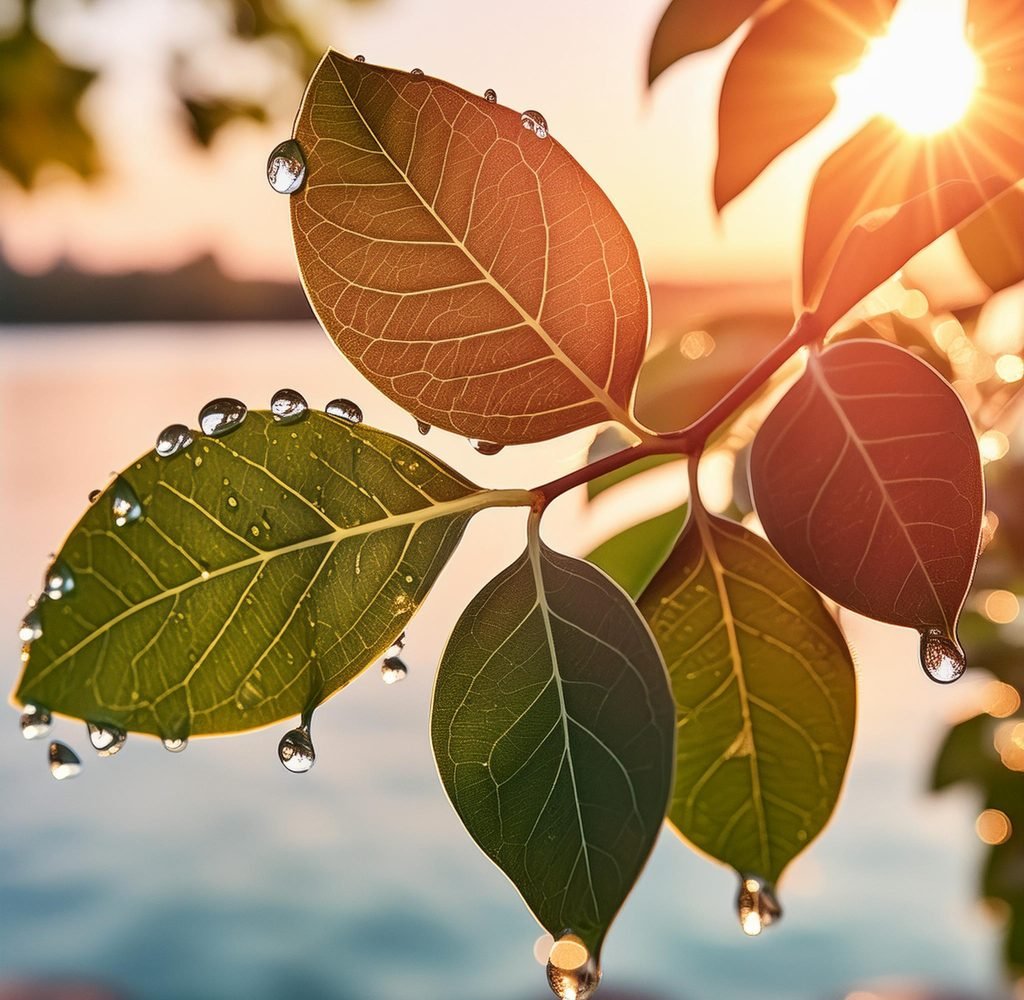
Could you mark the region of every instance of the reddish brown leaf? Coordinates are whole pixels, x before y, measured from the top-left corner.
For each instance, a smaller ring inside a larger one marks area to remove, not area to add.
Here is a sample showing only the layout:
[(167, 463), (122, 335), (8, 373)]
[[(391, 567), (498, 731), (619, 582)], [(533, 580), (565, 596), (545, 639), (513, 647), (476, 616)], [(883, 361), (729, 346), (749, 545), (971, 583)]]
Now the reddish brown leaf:
[(773, 546), (808, 582), (844, 606), (878, 620), (918, 629), (923, 635), (923, 657), (934, 679), (955, 680), (963, 668), (955, 628), (973, 574), (980, 538), (984, 494), (979, 455), (970, 422), (956, 394), (930, 367), (899, 348), (876, 342), (848, 340), (811, 357), (807, 371), (766, 420), (754, 442), (751, 455), (751, 482), (758, 513)]
[(649, 55), (648, 78), (650, 84), (666, 69), (677, 61), (691, 54), (715, 47), (735, 32), (767, 0), (720, 0), (710, 5), (702, 0), (671, 0), (655, 31)]
[(309, 161), (305, 187), (292, 197), (293, 231), (302, 278), (318, 318), (343, 352), (370, 381), (420, 420), (470, 437), (505, 443), (543, 440), (610, 418), (629, 421), (628, 407), (648, 336), (649, 301), (637, 251), (623, 221), (595, 182), (556, 140), (523, 128), (520, 114), (436, 79), (360, 63), (330, 51), (313, 74), (294, 132)]
[(781, 5), (769, 5), (757, 16), (729, 66), (722, 88), (719, 110), (719, 152), (714, 181), (715, 203), (719, 210), (744, 190), (776, 157), (809, 132), (826, 117), (835, 105), (834, 78), (855, 68), (869, 39), (882, 33), (892, 11), (894, 0), (847, 0), (843, 4), (823, 3), (818, 0), (789, 0)]
[(958, 238), (971, 267), (992, 291), (999, 291), (1024, 280), (1024, 190), (1016, 186), (1006, 192), (990, 205), (958, 229)]

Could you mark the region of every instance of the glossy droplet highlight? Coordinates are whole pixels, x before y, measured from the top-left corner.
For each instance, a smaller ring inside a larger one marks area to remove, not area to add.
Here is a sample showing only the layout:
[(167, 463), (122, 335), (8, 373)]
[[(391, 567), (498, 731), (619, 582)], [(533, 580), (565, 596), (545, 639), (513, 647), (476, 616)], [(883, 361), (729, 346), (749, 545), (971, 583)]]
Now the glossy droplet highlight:
[(739, 892), (737, 898), (737, 910), (742, 930), (749, 936), (757, 936), (767, 927), (781, 918), (782, 910), (774, 894), (773, 886), (756, 876), (741, 875)]
[(115, 525), (119, 527), (123, 527), (138, 520), (142, 514), (142, 506), (136, 494), (128, 482), (122, 477), (118, 477), (113, 484), (111, 496), (111, 510)]
[(178, 753), (182, 752), (187, 748), (188, 742), (187, 738), (164, 738), (162, 742), (164, 749), (172, 753)]
[(236, 399), (224, 397), (215, 399), (207, 403), (201, 410), (199, 414), (199, 423), (203, 433), (209, 436), (218, 437), (229, 433), (240, 425), (246, 417), (247, 411), (245, 404)]
[(44, 592), (47, 597), (53, 600), (57, 600), (73, 591), (75, 584), (74, 577), (70, 567), (62, 558), (57, 557), (51, 564), (44, 578)]
[(484, 93), (484, 98), (490, 103), (497, 103), (497, 95), (495, 90), (491, 88), (487, 88)]
[(127, 738), (126, 732), (116, 727), (90, 722), (86, 722), (87, 729), (91, 745), (100, 757), (109, 757), (117, 754), (124, 745)]
[(48, 734), (52, 726), (51, 714), (46, 708), (32, 704), (25, 704), (20, 719), (20, 726), (23, 737), (29, 740), (41, 738)]
[(421, 420), (417, 420), (417, 429), (420, 435), (425, 436), (431, 431), (432, 427), (431, 425)]
[(81, 771), (81, 761), (72, 749), (60, 742), (55, 741), (50, 743), (48, 751), (50, 774), (57, 780), (63, 780), (77, 776)]
[(543, 115), (539, 112), (535, 110), (527, 110), (522, 112), (521, 119), (523, 128), (533, 132), (537, 138), (542, 139), (546, 138), (548, 134), (548, 125)]
[(933, 629), (921, 633), (920, 656), (922, 666), (928, 676), (937, 683), (946, 684), (954, 682), (962, 676), (966, 668), (966, 660), (962, 649), (941, 632)]
[(601, 979), (601, 970), (581, 939), (571, 932), (565, 932), (557, 938), (551, 948), (546, 967), (548, 983), (555, 996), (562, 1000), (588, 1000), (596, 991)]
[(415, 77), (424, 77), (424, 71), (418, 67), (414, 67), (411, 71), (411, 75)]
[(89, 492), (87, 499), (90, 504), (94, 503), (99, 497), (102, 493), (102, 490), (98, 489), (94, 489)]
[(468, 439), (471, 446), (479, 453), (486, 456), (491, 456), (496, 455), (503, 450), (504, 445), (480, 439)]
[(408, 668), (404, 661), (397, 656), (389, 656), (384, 658), (381, 669), (382, 678), (385, 684), (392, 685), (405, 679), (408, 674)]
[(269, 156), (267, 164), (267, 179), (272, 189), (279, 194), (292, 194), (300, 189), (306, 177), (306, 164), (303, 152), (296, 139), (288, 139), (276, 146)]
[(172, 424), (162, 430), (158, 436), (155, 447), (156, 452), (159, 456), (167, 458), (177, 454), (193, 443), (193, 434), (187, 426), (182, 424)]
[(38, 608), (33, 607), (28, 612), (23, 619), (18, 632), (18, 638), (24, 644), (29, 644), (42, 636), (42, 627), (40, 614)]
[(361, 408), (351, 400), (343, 398), (336, 398), (327, 403), (325, 407), (325, 414), (340, 419), (352, 424), (362, 423), (363, 415)]
[(357, 54), (354, 58), (355, 61), (359, 63), (365, 63), (365, 56), (361, 54)]
[(300, 726), (286, 733), (279, 743), (278, 752), (279, 759), (285, 768), (293, 773), (306, 773), (314, 766), (316, 757), (315, 750), (311, 737), (309, 723), (304, 721)]
[(302, 419), (308, 411), (308, 405), (306, 400), (296, 389), (282, 388), (273, 395), (271, 402), (271, 412), (274, 420), (284, 424), (294, 423)]

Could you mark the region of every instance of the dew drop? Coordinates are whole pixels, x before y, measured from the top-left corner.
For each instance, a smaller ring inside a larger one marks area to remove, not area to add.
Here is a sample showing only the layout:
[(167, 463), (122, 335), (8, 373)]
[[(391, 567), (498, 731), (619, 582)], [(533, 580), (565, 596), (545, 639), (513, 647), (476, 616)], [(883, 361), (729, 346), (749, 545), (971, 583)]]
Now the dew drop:
[(86, 724), (90, 743), (100, 757), (108, 757), (116, 755), (125, 744), (127, 736), (126, 732), (117, 727), (97, 723), (87, 722)]
[(930, 629), (921, 633), (920, 656), (922, 666), (928, 676), (934, 681), (941, 684), (951, 683), (959, 679), (965, 671), (966, 663), (964, 654), (958, 643), (950, 639), (937, 629)]
[(522, 113), (521, 120), (523, 128), (533, 132), (537, 138), (542, 139), (546, 138), (548, 134), (548, 125), (543, 115), (539, 112), (535, 110), (527, 110)]
[(396, 656), (387, 656), (383, 661), (381, 669), (382, 678), (385, 684), (392, 685), (405, 679), (408, 674), (408, 668), (404, 661)]
[(188, 738), (166, 738), (161, 741), (166, 751), (173, 753), (179, 753), (184, 751), (188, 744)]
[(352, 424), (360, 424), (363, 420), (363, 414), (361, 408), (351, 400), (343, 398), (336, 398), (327, 403), (325, 407), (325, 414), (337, 418)]
[(314, 766), (316, 755), (310, 732), (310, 722), (308, 716), (304, 716), (300, 726), (286, 733), (279, 743), (278, 754), (280, 761), (287, 770), (294, 773), (306, 773)]
[(287, 388), (282, 388), (273, 395), (271, 402), (271, 412), (275, 421), (285, 424), (293, 423), (303, 418), (309, 409), (306, 399), (296, 390)]
[(200, 410), (199, 417), (200, 426), (204, 434), (216, 437), (222, 436), (237, 428), (246, 417), (247, 411), (245, 404), (234, 398), (218, 398), (209, 402)]
[(582, 940), (572, 932), (567, 931), (557, 938), (551, 948), (546, 967), (548, 983), (555, 996), (562, 1000), (587, 1000), (595, 994), (601, 978), (600, 968)]
[(75, 584), (73, 573), (67, 563), (62, 558), (56, 557), (45, 574), (43, 590), (46, 596), (53, 600), (57, 600), (73, 591)]
[(741, 875), (739, 892), (737, 898), (737, 910), (742, 930), (749, 936), (757, 936), (767, 927), (781, 918), (782, 910), (775, 896), (773, 887), (759, 877), (750, 875)]
[(357, 54), (354, 58), (354, 61), (361, 63), (365, 63), (365, 56), (361, 54)]
[(54, 741), (49, 744), (48, 755), (51, 775), (57, 780), (63, 780), (77, 776), (81, 770), (81, 761), (72, 749), (60, 742)]
[(118, 476), (113, 485), (112, 492), (111, 509), (115, 525), (120, 528), (138, 520), (142, 514), (141, 504), (135, 492), (125, 478)]
[(492, 104), (497, 102), (497, 95), (495, 90), (491, 88), (487, 88), (484, 93), (485, 100)]
[(303, 152), (296, 139), (288, 139), (276, 146), (270, 154), (267, 164), (267, 178), (270, 185), (275, 192), (282, 194), (290, 194), (300, 190), (306, 175), (306, 164)]
[(50, 731), (52, 724), (52, 719), (49, 710), (41, 706), (25, 703), (20, 719), (20, 726), (23, 737), (28, 740), (38, 739), (46, 736)]
[(411, 71), (411, 75), (415, 77), (424, 77), (424, 71), (418, 67), (414, 67)]
[(193, 443), (193, 434), (187, 426), (182, 424), (172, 424), (162, 430), (158, 435), (155, 447), (156, 453), (162, 457), (170, 457), (177, 454)]
[(504, 445), (480, 439), (472, 439), (468, 439), (471, 446), (479, 453), (486, 456), (491, 456), (496, 455), (503, 450)]
[(406, 639), (406, 633), (403, 631), (396, 639), (392, 645), (388, 647), (384, 654), (384, 658), (393, 657), (399, 657), (405, 649)]
[(28, 612), (23, 619), (18, 632), (18, 638), (24, 644), (31, 643), (42, 636), (42, 627), (40, 614), (37, 608), (33, 607)]
[(431, 431), (432, 427), (431, 425), (421, 420), (417, 420), (417, 429), (420, 435), (425, 436)]
[(94, 489), (89, 492), (88, 497), (88, 502), (91, 504), (95, 502), (103, 492), (99, 489)]

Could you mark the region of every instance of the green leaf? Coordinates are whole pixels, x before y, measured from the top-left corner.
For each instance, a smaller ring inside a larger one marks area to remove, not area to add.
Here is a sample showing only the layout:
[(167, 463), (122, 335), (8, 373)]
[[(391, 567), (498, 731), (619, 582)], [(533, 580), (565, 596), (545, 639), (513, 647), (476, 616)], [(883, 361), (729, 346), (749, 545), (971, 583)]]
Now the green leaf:
[(546, 129), (524, 128), (522, 114), (435, 78), (374, 66), (329, 51), (312, 77), (296, 121), (295, 136), (309, 161), (305, 186), (291, 198), (293, 236), (303, 282), (318, 318), (338, 346), (366, 378), (421, 421), (470, 437), (505, 444), (544, 440), (612, 418), (630, 426), (629, 405), (649, 334), (649, 297), (637, 251), (623, 220), (595, 182)]
[(634, 599), (638, 598), (672, 550), (686, 519), (687, 506), (683, 505), (639, 523), (608, 539), (591, 552), (586, 558), (609, 576)]
[(855, 716), (855, 675), (847, 645), (816, 592), (796, 575), (761, 538), (739, 525), (707, 514), (696, 505), (681, 540), (639, 602), (667, 662), (678, 714), (676, 779), (669, 819), (680, 834), (711, 857), (736, 869), (742, 876), (775, 882), (786, 867), (818, 834), (835, 808), (851, 747)]
[[(245, 730), (304, 712), (353, 679), (399, 635), (446, 563), (472, 513), (491, 505), (529, 503), (529, 493), (482, 491), (418, 447), (379, 431), (313, 412), (295, 424), (276, 424), (268, 412), (250, 412), (242, 425), (224, 437), (196, 436), (193, 444), (168, 459), (151, 452), (123, 472), (84, 514), (58, 555), (73, 576), (74, 588), (58, 600), (44, 600), (39, 608), (42, 636), (32, 642), (16, 698), (71, 716), (167, 738)], [(120, 527), (114, 525), (113, 498), (126, 495), (126, 486), (140, 501), (141, 517)]]
[(609, 926), (632, 887), (654, 843), (665, 814), (671, 783), (674, 742), (674, 709), (662, 659), (636, 607), (602, 572), (585, 562), (561, 555), (541, 544), (533, 521), (529, 544), (523, 555), (485, 586), (462, 615), (448, 643), (436, 679), (431, 724), (433, 748), (442, 782), (455, 808), (474, 840), (513, 882), (541, 924), (556, 936), (570, 928), (596, 957)]
[(994, 292), (1004, 289), (1024, 280), (1024, 188), (1014, 187), (1007, 191), (958, 229), (957, 234), (963, 250), (971, 266), (984, 283)]

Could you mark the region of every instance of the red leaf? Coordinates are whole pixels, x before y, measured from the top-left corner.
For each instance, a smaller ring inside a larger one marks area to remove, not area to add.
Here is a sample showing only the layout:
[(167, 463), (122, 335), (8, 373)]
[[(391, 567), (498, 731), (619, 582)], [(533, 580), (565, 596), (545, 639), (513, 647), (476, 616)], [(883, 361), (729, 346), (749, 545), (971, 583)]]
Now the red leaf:
[(999, 291), (1024, 280), (1024, 190), (1017, 187), (1007, 191), (958, 230), (960, 244), (971, 266), (985, 284), (993, 291)]
[(623, 222), (599, 187), (559, 143), (523, 127), (520, 114), (434, 78), (369, 65), (329, 52), (315, 72), (300, 110), (294, 133), (309, 162), (305, 186), (291, 198), (294, 239), (303, 281), (318, 318), (344, 353), (371, 382), (424, 423), (502, 444), (543, 440), (610, 418), (629, 423), (628, 408), (648, 336), (649, 300), (636, 248)]
[(756, 436), (751, 455), (751, 483), (757, 510), (769, 538), (785, 560), (812, 585), (846, 607), (878, 620), (918, 629), (922, 635), (922, 658), (933, 679), (950, 682), (962, 673), (963, 661), (956, 634), (957, 620), (974, 571), (980, 539), (984, 492), (978, 450), (970, 422), (958, 397), (930, 367), (899, 348), (876, 342), (849, 340), (811, 357), (806, 373), (772, 412)]

